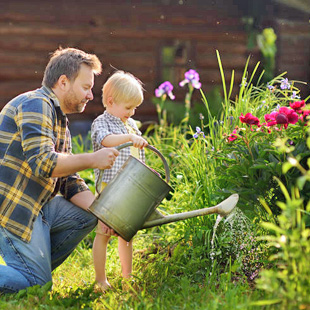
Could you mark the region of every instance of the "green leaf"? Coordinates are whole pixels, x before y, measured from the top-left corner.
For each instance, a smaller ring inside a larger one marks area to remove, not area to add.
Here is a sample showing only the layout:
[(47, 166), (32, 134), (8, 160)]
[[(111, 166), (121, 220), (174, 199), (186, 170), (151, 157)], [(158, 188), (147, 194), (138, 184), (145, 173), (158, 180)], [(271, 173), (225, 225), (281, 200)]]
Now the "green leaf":
[[(309, 159), (308, 157), (307, 162), (308, 167), (310, 167), (310, 157)], [(309, 140), (310, 140), (310, 139), (309, 138)]]
[(263, 300), (255, 301), (250, 303), (251, 306), (260, 306), (269, 305), (276, 304), (282, 302), (282, 299), (273, 299), (269, 300)]
[(307, 177), (306, 176), (302, 176), (298, 178), (297, 179), (297, 185), (300, 190), (303, 189), (304, 186), (307, 180)]
[(249, 168), (251, 169), (249, 170), (253, 170), (264, 169), (268, 166), (265, 164), (255, 164)]
[(287, 201), (290, 201), (291, 199), (287, 190), (284, 184), (283, 184), (279, 178), (275, 177), (274, 177), (277, 181)]
[(287, 162), (285, 162), (282, 166), (282, 172), (285, 174), (293, 167), (291, 163)]
[(280, 234), (285, 234), (285, 230), (282, 229), (278, 226), (273, 223), (265, 222), (264, 221), (261, 225), (265, 228), (269, 230), (271, 230), (279, 233)]
[(220, 72), (221, 77), (223, 86), (223, 90), (224, 94), (225, 104), (227, 105), (228, 98), (227, 97), (227, 93), (225, 80), (224, 71), (223, 69), (221, 60), (220, 55), (218, 50), (216, 50), (216, 53), (218, 61)]
[(271, 214), (272, 216), (272, 212), (270, 208), (267, 204), (264, 198), (263, 197), (259, 197), (259, 200), (261, 204), (262, 204), (264, 208), (270, 216)]

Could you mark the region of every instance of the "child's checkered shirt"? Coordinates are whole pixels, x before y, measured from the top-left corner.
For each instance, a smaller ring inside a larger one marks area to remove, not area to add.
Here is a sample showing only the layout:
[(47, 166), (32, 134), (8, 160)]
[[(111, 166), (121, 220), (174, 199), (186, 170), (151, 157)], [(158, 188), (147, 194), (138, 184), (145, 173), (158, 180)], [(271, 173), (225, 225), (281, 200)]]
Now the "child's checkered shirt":
[[(103, 114), (96, 118), (92, 124), (91, 129), (91, 135), (94, 152), (104, 147), (100, 144), (104, 138), (109, 135), (114, 134), (128, 134), (128, 131), (124, 123), (118, 118), (105, 111)], [(102, 182), (108, 183), (116, 174), (128, 158), (130, 155), (130, 148), (128, 147), (121, 150), (119, 156), (117, 156), (116, 160), (112, 168), (104, 170), (103, 177), (101, 181)], [(130, 117), (127, 122), (128, 125), (133, 128), (137, 135), (142, 135), (138, 128), (135, 121)], [(140, 160), (144, 162), (145, 160), (145, 154), (144, 150), (140, 150)], [(95, 169), (96, 184), (97, 184), (99, 175), (99, 170)]]

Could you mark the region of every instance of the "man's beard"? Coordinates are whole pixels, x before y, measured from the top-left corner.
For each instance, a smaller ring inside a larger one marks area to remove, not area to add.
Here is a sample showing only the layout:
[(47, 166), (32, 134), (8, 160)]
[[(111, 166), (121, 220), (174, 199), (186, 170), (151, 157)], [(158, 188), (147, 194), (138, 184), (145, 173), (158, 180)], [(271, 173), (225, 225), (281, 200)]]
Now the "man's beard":
[(87, 104), (88, 100), (84, 99), (81, 101), (78, 100), (75, 94), (71, 89), (64, 99), (64, 105), (66, 112), (67, 110), (66, 114), (76, 113), (80, 113), (83, 112), (86, 106), (86, 102)]

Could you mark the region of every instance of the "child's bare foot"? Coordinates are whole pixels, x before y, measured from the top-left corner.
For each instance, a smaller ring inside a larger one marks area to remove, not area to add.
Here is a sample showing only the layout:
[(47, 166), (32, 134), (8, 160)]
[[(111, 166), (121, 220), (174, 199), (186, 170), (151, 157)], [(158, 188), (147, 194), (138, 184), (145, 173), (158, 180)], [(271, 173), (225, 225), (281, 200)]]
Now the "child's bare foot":
[(95, 287), (96, 292), (97, 290), (103, 292), (104, 292), (111, 288), (111, 287), (110, 283), (106, 280), (107, 281), (96, 282)]

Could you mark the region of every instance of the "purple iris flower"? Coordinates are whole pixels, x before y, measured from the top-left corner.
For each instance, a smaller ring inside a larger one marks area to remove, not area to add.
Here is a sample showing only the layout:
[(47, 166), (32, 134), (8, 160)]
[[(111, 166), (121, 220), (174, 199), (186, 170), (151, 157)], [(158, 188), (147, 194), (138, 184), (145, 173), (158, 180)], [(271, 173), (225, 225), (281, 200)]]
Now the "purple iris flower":
[(172, 92), (173, 88), (173, 85), (168, 81), (167, 81), (163, 83), (155, 90), (155, 96), (157, 97), (161, 97), (165, 94), (167, 94), (172, 101), (173, 99), (174, 101), (175, 97)]
[(203, 131), (201, 131), (201, 128), (197, 126), (196, 128), (196, 132), (197, 133), (193, 134), (193, 136), (195, 139), (198, 138), (199, 135), (203, 135), (204, 139), (205, 137), (205, 135)]
[(298, 93), (295, 91), (293, 91), (291, 97), (291, 99), (300, 99), (300, 96), (296, 94)]
[(179, 86), (183, 87), (185, 84), (190, 83), (194, 88), (199, 89), (201, 88), (201, 83), (199, 81), (199, 75), (195, 70), (191, 69), (185, 73), (185, 79), (179, 83)]
[(269, 90), (273, 90), (274, 88), (274, 86), (269, 84), (270, 83), (267, 83), (267, 87)]
[(283, 79), (279, 82), (281, 82), (280, 87), (282, 90), (289, 89), (290, 89), (291, 84), (289, 82), (287, 78)]

